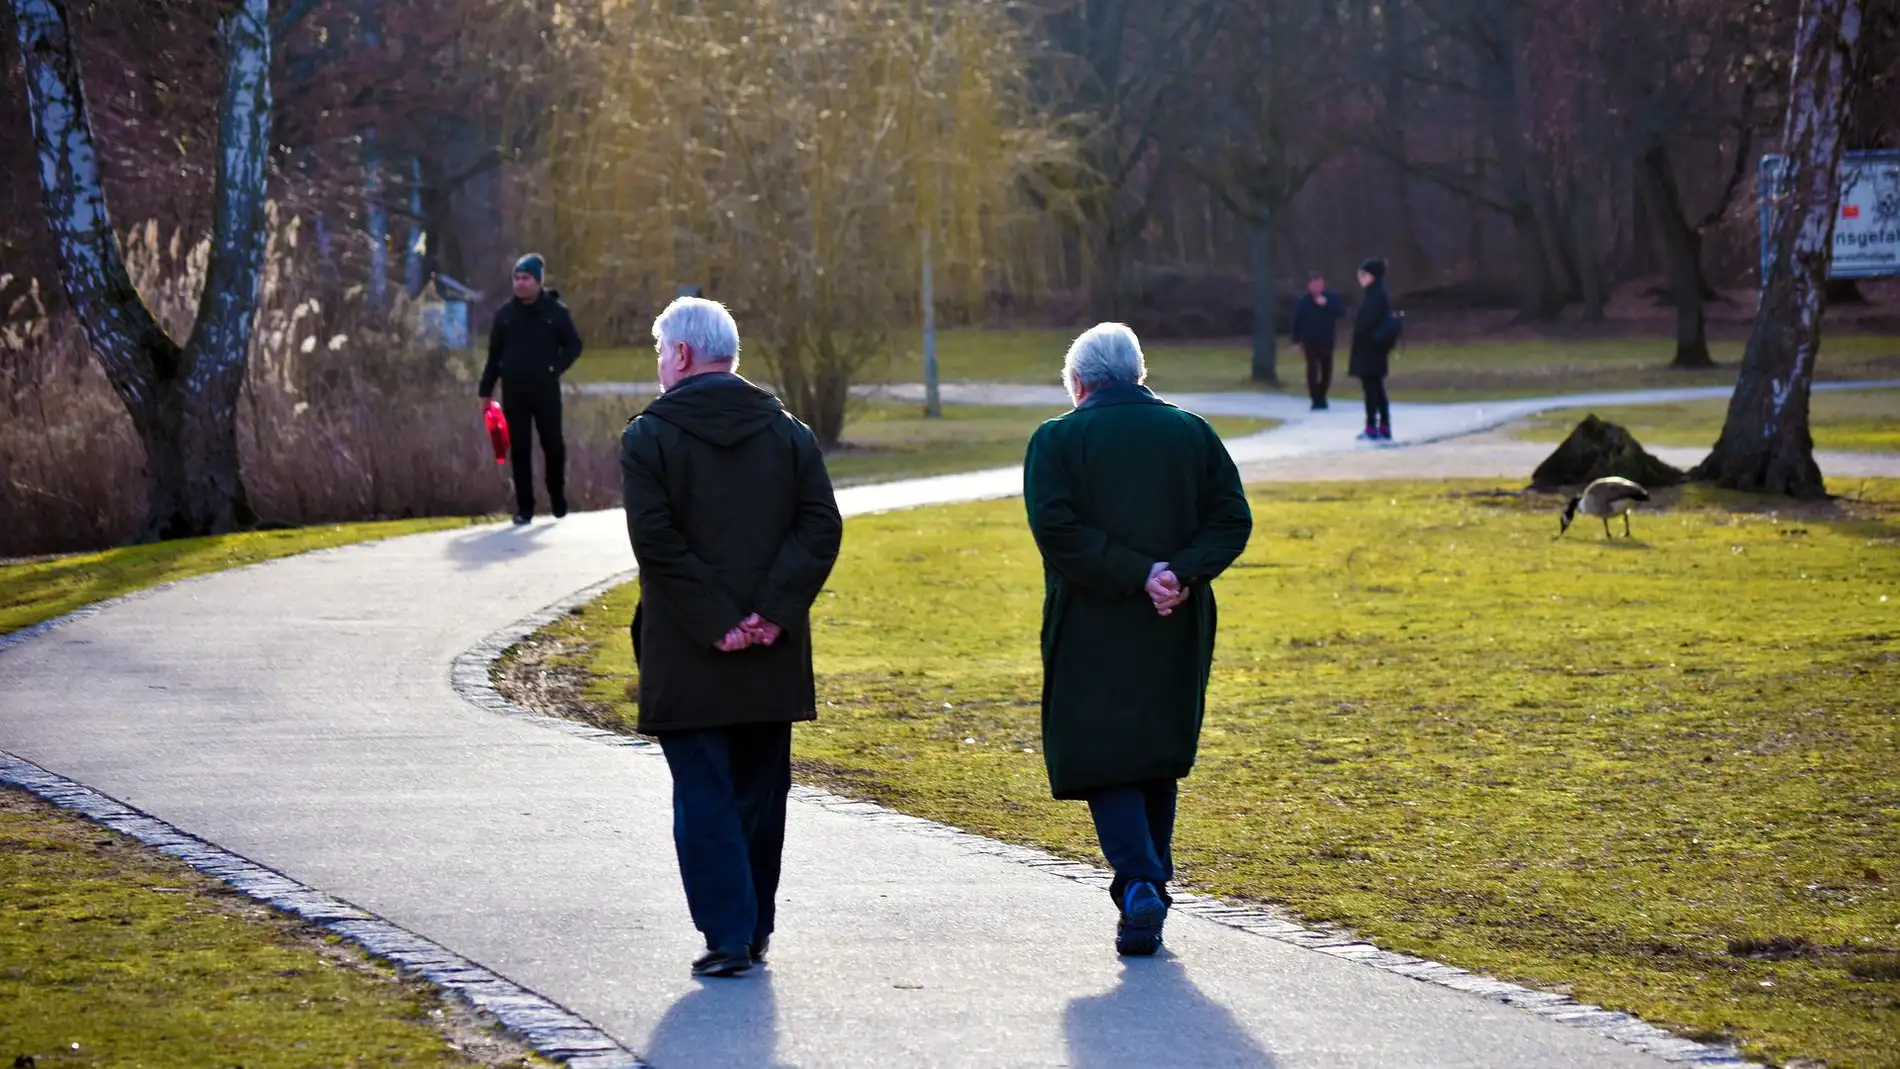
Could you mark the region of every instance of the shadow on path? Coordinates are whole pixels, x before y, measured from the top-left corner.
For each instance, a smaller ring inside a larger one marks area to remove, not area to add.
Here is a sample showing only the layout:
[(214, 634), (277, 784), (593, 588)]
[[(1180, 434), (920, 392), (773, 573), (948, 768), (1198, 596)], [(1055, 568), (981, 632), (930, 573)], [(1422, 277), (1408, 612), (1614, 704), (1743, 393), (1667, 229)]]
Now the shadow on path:
[(1069, 1003), (1063, 1022), (1071, 1069), (1119, 1069), (1130, 1066), (1253, 1069), (1273, 1069), (1276, 1060), (1238, 1022), (1228, 1010), (1205, 995), (1191, 980), (1184, 965), (1165, 951), (1159, 957), (1125, 960), (1118, 986), (1102, 994), (1075, 999)]
[(733, 1069), (737, 1067), (782, 1068), (774, 1058), (778, 1041), (775, 1000), (769, 971), (756, 971), (749, 976), (733, 979), (699, 981), (701, 986), (675, 1002), (655, 1028), (641, 1056), (656, 1069)]
[(445, 555), (462, 570), (474, 570), (508, 561), (543, 548), (543, 538), (551, 529), (551, 524), (544, 521), (524, 527), (507, 526), (485, 529), (458, 536), (448, 542)]

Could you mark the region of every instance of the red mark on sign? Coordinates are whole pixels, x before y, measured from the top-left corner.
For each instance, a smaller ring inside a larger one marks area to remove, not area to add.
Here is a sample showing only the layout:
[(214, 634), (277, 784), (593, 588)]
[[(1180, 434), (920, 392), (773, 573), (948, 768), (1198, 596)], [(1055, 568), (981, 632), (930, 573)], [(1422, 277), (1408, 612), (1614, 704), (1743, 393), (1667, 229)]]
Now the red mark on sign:
[(1841, 217), (1845, 219), (1857, 219), (1860, 215), (1860, 206), (1856, 204), (1846, 204), (1842, 206)]

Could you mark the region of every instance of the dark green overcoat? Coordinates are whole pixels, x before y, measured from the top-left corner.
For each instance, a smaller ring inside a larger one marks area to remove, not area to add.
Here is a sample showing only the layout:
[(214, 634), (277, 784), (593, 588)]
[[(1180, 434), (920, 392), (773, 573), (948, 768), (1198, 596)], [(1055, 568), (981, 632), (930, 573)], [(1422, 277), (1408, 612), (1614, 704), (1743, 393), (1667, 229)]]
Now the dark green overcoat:
[[(1218, 620), (1211, 583), (1243, 552), (1253, 523), (1237, 469), (1214, 430), (1201, 418), (1166, 403), (1141, 386), (1121, 385), (1095, 390), (1076, 411), (1043, 424), (1030, 439), (1025, 466), (1025, 493), (1029, 522), (1045, 564), (1042, 731), (1046, 765), (1056, 798), (1082, 798), (1099, 788), (1188, 775), (1195, 761)], [(1170, 617), (1159, 617), (1144, 590), (1153, 563), (1166, 560), (1192, 593)]]

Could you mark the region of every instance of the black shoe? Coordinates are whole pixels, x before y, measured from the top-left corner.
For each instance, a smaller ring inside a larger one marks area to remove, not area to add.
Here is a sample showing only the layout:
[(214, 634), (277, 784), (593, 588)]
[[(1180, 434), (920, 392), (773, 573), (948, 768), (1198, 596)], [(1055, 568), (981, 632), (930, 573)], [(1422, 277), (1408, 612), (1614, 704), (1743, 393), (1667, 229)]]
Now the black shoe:
[(770, 943), (770, 935), (758, 937), (750, 952), (750, 961), (755, 964), (764, 964)]
[(554, 498), (552, 505), (552, 514), (555, 519), (559, 519), (565, 517), (569, 511), (567, 502), (564, 496)]
[(694, 961), (692, 967), (693, 975), (699, 977), (731, 977), (741, 975), (751, 970), (753, 965), (750, 948), (743, 944), (732, 947), (713, 949)]
[(525, 513), (516, 513), (513, 518), (513, 524), (517, 526), (527, 526), (531, 521), (531, 514)]
[(1317, 401), (1312, 403), (1311, 408), (1312, 411), (1325, 411), (1329, 409), (1328, 403), (1324, 401)]
[(1122, 917), (1117, 929), (1116, 946), (1117, 953), (1124, 956), (1151, 956), (1160, 948), (1167, 909), (1167, 904), (1153, 885), (1143, 880), (1131, 885), (1125, 893)]

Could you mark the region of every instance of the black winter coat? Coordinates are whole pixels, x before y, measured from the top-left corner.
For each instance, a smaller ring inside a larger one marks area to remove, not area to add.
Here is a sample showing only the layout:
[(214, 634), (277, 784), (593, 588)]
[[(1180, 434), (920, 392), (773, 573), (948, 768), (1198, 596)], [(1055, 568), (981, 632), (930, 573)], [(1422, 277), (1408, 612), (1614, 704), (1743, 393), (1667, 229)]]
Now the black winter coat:
[[(822, 455), (810, 430), (785, 411), (776, 397), (734, 374), (694, 376), (664, 393), (628, 424), (620, 447), (626, 521), (639, 568), (640, 602), (631, 626), (638, 678), (639, 729), (646, 732), (809, 720), (816, 717), (809, 610), (828, 577), (841, 546), (841, 520)], [(754, 612), (785, 629), (775, 645), (722, 653), (715, 645), (742, 620)]]
[(1291, 339), (1295, 345), (1319, 347), (1329, 351), (1336, 343), (1336, 329), (1338, 321), (1346, 315), (1344, 303), (1336, 292), (1324, 291), (1326, 305), (1320, 305), (1310, 293), (1303, 294), (1296, 306), (1291, 326)]
[(496, 311), (490, 333), (488, 356), (478, 392), (485, 398), (492, 396), (497, 380), (523, 388), (545, 387), (558, 381), (580, 355), (584, 346), (571, 317), (556, 291), (546, 291), (531, 305), (513, 299)]
[(1390, 373), (1390, 354), (1398, 340), (1399, 326), (1383, 280), (1376, 280), (1366, 290), (1355, 321), (1349, 365), (1349, 375), (1361, 378), (1384, 378)]

